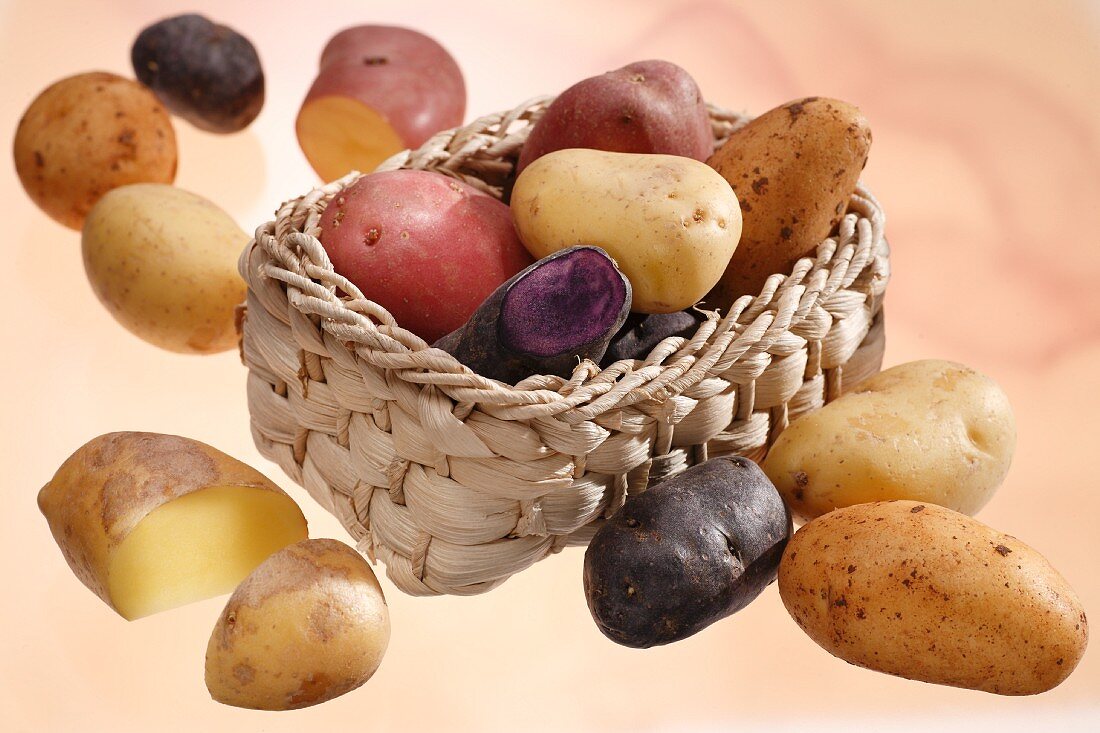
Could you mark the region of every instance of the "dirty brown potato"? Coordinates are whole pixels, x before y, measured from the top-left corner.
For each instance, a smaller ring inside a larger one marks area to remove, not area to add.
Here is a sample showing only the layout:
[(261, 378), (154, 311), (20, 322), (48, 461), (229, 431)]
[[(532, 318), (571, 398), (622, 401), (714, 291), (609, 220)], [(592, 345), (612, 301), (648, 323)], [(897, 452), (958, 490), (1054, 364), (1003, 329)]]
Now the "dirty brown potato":
[(791, 518), (776, 490), (753, 461), (740, 457), (725, 457), (708, 460), (627, 499), (623, 507), (596, 532), (585, 554), (583, 581), (589, 608), (598, 627), (609, 639), (626, 646), (644, 648), (679, 641), (744, 608), (775, 580), (780, 558), (791, 532)]
[(88, 442), (67, 459), (38, 494), (38, 504), (70, 568), (81, 581), (124, 618), (133, 619), (231, 591), (255, 567), (275, 550), (308, 537), (306, 520), (293, 500), (259, 472), (210, 446), (184, 437), (151, 433), (121, 432), (102, 435)]
[(779, 592), (790, 615), (811, 638), (830, 653), (854, 665), (915, 680), (1009, 695), (1035, 695), (1057, 686), (1073, 671), (1087, 647), (1088, 629), (1084, 608), (1071, 587), (1044, 557), (1023, 542), (949, 509), (911, 501), (891, 501), (857, 505), (831, 512), (802, 527), (789, 542), (779, 569)]
[(106, 192), (123, 185), (142, 182), (172, 183), (176, 175), (177, 159), (176, 139), (167, 111), (153, 94), (137, 82), (107, 72), (90, 72), (66, 78), (50, 86), (33, 101), (19, 122), (13, 145), (16, 170), (23, 187), (35, 204), (57, 222), (79, 231), (88, 212)]
[(704, 300), (708, 307), (726, 310), (740, 295), (758, 295), (767, 277), (775, 273), (788, 274), (797, 260), (811, 254), (841, 220), (869, 153), (872, 132), (859, 109), (843, 101), (821, 97), (810, 97), (774, 108), (735, 132), (707, 162), (731, 184), (741, 205), (743, 220), (741, 242), (721, 280)]
[(239, 707), (267, 710), (297, 709), (321, 703), (353, 690), (367, 681), (379, 667), (390, 637), (389, 612), (379, 584), (369, 564), (355, 550), (333, 539), (312, 539), (289, 546), (270, 556), (232, 594), (210, 637), (206, 658), (206, 683), (211, 696), (219, 702)]

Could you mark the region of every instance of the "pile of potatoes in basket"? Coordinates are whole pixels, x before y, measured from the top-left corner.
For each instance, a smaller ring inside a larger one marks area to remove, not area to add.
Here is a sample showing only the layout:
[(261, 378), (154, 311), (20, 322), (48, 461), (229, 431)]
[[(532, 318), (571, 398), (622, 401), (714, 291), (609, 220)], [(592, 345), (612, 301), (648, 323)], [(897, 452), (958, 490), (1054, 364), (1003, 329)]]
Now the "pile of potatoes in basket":
[[(320, 219), (320, 241), (351, 298), (366, 297), (384, 306), (423, 348), (441, 349), (481, 376), (516, 385), (534, 375), (570, 376), (579, 363), (640, 365), (663, 340), (691, 337), (710, 312), (723, 312), (813, 252), (841, 220), (870, 152), (871, 130), (856, 106), (816, 96), (785, 103), (737, 129), (717, 151), (704, 97), (686, 70), (665, 61), (642, 61), (579, 82), (559, 95), (531, 130), (502, 201), (438, 172), (402, 170), (364, 174), (333, 197)], [(778, 578), (781, 599), (795, 622), (822, 647), (849, 663), (914, 679), (1005, 694), (1036, 694), (1056, 686), (1072, 672), (1087, 646), (1086, 616), (1073, 590), (1039, 552), (969, 517), (987, 503), (1007, 475), (1015, 445), (1015, 423), (1006, 396), (993, 380), (952, 361), (919, 361), (890, 368), (786, 429), (761, 466), (739, 456), (713, 458), (634, 495), (597, 531), (584, 556), (583, 587), (592, 616), (602, 633), (622, 645), (645, 647), (681, 640), (742, 609)], [(232, 591), (208, 643), (205, 680), (214, 700), (247, 708), (292, 709), (323, 702), (362, 685), (379, 667), (390, 635), (387, 605), (371, 567), (354, 549), (333, 540), (309, 539), (305, 517), (291, 498), (257, 471), (201, 442), (175, 436), (121, 431), (95, 438), (70, 456), (39, 494), (38, 503), (73, 573), (114, 610), (129, 620)], [(173, 186), (178, 155), (169, 111), (214, 134), (247, 128), (264, 106), (264, 76), (256, 49), (240, 34), (195, 14), (156, 22), (138, 35), (131, 52), (137, 81), (100, 71), (58, 81), (35, 99), (18, 125), (14, 146), (16, 169), (31, 199), (56, 221), (82, 231), (85, 268), (96, 294), (120, 324), (152, 344), (182, 353), (213, 353), (235, 347), (234, 310), (245, 294), (234, 264), (249, 238), (217, 205)], [(452, 56), (433, 39), (405, 28), (359, 25), (330, 39), (295, 122), (304, 157), (325, 181), (364, 169), (463, 121), (467, 97), (462, 74)]]

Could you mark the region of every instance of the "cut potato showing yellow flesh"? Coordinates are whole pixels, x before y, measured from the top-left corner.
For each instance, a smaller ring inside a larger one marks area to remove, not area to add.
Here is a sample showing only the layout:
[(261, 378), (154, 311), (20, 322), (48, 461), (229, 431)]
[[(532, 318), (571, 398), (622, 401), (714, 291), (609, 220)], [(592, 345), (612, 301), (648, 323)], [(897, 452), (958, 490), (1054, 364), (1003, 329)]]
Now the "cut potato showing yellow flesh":
[(182, 437), (150, 433), (123, 432), (100, 436), (87, 443), (66, 460), (39, 494), (38, 503), (70, 568), (85, 585), (125, 618), (132, 619), (227, 592), (273, 552), (308, 537), (306, 520), (293, 500), (259, 472), (208, 445)]
[(243, 578), (275, 551), (304, 538), (303, 526), (290, 498), (269, 491), (243, 487), (217, 486), (188, 494), (156, 508), (130, 533), (113, 554), (108, 574), (110, 596), (117, 611), (127, 619), (135, 619), (206, 598), (230, 593)]
[(375, 110), (350, 97), (327, 96), (309, 101), (302, 107), (296, 122), (296, 131), (299, 143), (309, 163), (321, 178), (328, 183), (354, 170), (369, 174), (383, 161), (407, 147), (385, 118)]

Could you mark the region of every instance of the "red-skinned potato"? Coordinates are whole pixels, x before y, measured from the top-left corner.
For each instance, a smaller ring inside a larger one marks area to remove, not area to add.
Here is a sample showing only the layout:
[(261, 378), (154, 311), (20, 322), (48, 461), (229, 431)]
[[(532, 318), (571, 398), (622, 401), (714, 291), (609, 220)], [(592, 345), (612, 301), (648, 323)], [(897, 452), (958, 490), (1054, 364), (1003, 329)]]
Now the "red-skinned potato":
[(534, 261), (516, 235), (508, 206), (460, 181), (430, 171), (398, 170), (365, 175), (334, 198), (322, 214), (320, 240), (337, 271), (359, 287), (365, 296), (386, 308), (403, 327), (430, 343), (463, 325), (493, 290)]
[(678, 155), (704, 161), (714, 150), (714, 140), (706, 106), (696, 82), (683, 68), (666, 61), (648, 60), (633, 63), (616, 70), (578, 82), (558, 96), (532, 130), (521, 153), (517, 166), (517, 174), (538, 158), (548, 153), (567, 148), (587, 148), (617, 152)]
[(322, 52), (319, 72), (301, 107), (296, 122), (297, 139), (309, 163), (323, 180), (334, 180), (353, 170), (372, 171), (381, 161), (404, 149), (418, 147), (438, 131), (460, 125), (465, 114), (466, 94), (463, 76), (453, 57), (431, 37), (403, 27), (365, 25), (345, 29), (332, 38)]

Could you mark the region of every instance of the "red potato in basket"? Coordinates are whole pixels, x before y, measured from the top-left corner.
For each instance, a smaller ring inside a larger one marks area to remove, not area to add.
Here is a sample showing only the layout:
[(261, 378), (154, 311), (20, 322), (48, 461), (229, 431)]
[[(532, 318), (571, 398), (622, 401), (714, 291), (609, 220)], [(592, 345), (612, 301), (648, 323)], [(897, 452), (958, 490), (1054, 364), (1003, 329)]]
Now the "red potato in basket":
[(519, 174), (533, 161), (546, 154), (567, 148), (587, 148), (615, 152), (677, 155), (704, 161), (714, 152), (714, 140), (709, 115), (699, 87), (686, 70), (672, 63), (659, 60), (647, 60), (633, 63), (616, 70), (582, 80), (558, 96), (532, 130), (521, 152), (516, 170)]
[(496, 288), (534, 261), (516, 235), (510, 210), (505, 204), (459, 181), (434, 172), (414, 170), (397, 170), (366, 175), (335, 197), (322, 215), (320, 240), (337, 271), (359, 287), (365, 296), (386, 308), (401, 326), (430, 343), (461, 326)]
[(418, 32), (401, 27), (366, 25), (345, 29), (332, 38), (322, 52), (319, 72), (303, 103), (296, 121), (296, 135), (307, 160), (324, 181), (334, 180), (353, 170), (369, 172), (385, 159), (406, 148), (417, 148), (435, 133), (461, 124), (465, 113), (466, 93), (463, 76), (453, 57), (434, 40)]

